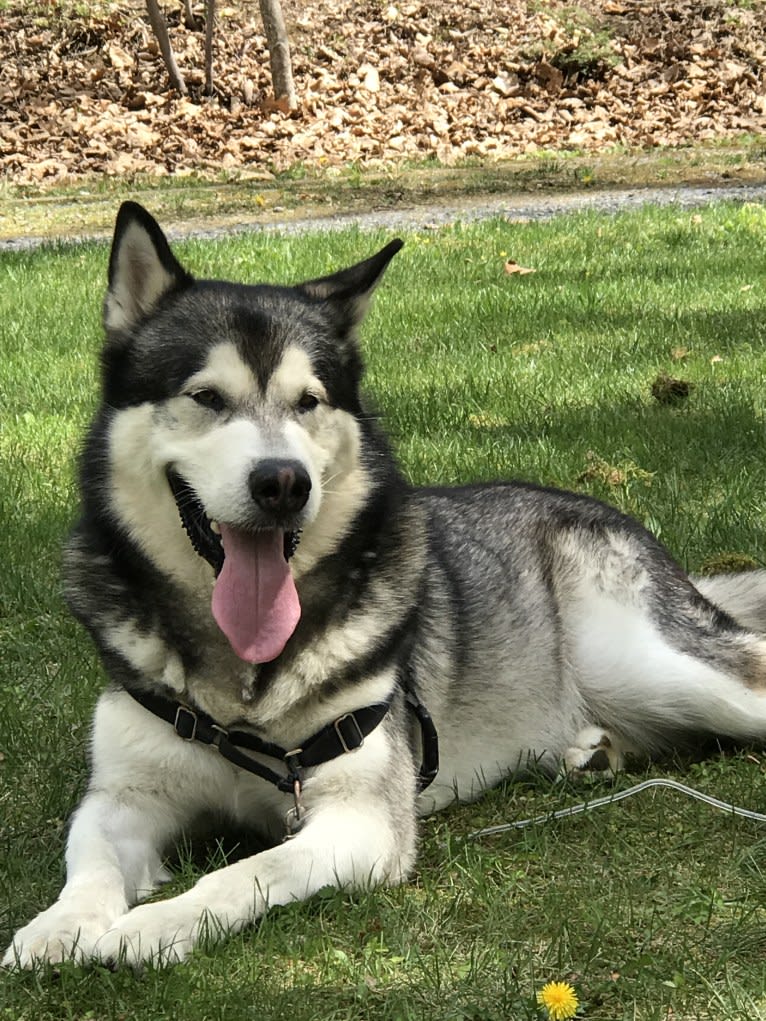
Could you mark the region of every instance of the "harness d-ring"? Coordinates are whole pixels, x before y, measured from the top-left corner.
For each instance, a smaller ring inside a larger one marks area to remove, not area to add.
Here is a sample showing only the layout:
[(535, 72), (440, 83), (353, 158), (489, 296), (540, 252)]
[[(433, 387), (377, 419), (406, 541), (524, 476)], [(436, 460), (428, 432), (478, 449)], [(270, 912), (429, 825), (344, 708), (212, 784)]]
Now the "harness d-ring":
[(290, 773), (288, 777), (292, 782), (293, 805), (287, 812), (285, 818), (285, 840), (290, 839), (297, 834), (304, 821), (305, 811), (302, 800), (302, 773), (297, 758), (302, 752), (303, 748), (298, 748), (284, 754), (284, 760)]

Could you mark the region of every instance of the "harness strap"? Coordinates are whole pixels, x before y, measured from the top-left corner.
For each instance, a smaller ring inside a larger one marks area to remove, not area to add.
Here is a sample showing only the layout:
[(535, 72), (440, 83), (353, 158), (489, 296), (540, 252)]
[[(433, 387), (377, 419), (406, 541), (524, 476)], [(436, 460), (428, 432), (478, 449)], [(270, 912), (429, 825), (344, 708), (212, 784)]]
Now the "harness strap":
[[(301, 783), (302, 770), (320, 765), (342, 755), (355, 751), (383, 720), (388, 712), (396, 690), (384, 701), (346, 713), (326, 725), (293, 750), (287, 750), (275, 743), (266, 741), (249, 732), (224, 728), (205, 712), (159, 694), (130, 688), (124, 688), (133, 699), (157, 717), (171, 724), (179, 738), (216, 747), (220, 754), (233, 764), (264, 779), (286, 793), (294, 793), (296, 782)], [(437, 731), (429, 714), (408, 685), (405, 689), (406, 701), (417, 717), (421, 728), (423, 759), (418, 778), (418, 792), (422, 791), (434, 780), (439, 768)], [(287, 770), (286, 777), (241, 751), (245, 749), (283, 762)]]
[(198, 742), (216, 747), (222, 756), (237, 766), (257, 775), (285, 792), (290, 792), (294, 781), (289, 777), (285, 777), (242, 752), (236, 745), (240, 744), (239, 738), (245, 737), (248, 741), (241, 746), (273, 758), (284, 758), (284, 751), (278, 745), (263, 741), (254, 735), (228, 731), (216, 723), (214, 719), (199, 709), (194, 709), (158, 694), (129, 688), (124, 688), (134, 700), (159, 718), (172, 725), (177, 735), (184, 740)]
[(423, 704), (419, 702), (413, 691), (407, 687), (405, 694), (407, 703), (413, 711), (420, 725), (421, 735), (422, 759), (418, 777), (418, 793), (424, 791), (435, 779), (439, 770), (439, 746), (437, 730), (430, 714)]
[[(204, 712), (155, 693), (126, 688), (133, 699), (155, 715), (172, 725), (180, 738), (214, 746), (225, 759), (271, 783), (283, 792), (289, 793), (294, 790), (295, 781), (300, 779), (302, 770), (316, 766), (359, 748), (367, 736), (373, 732), (388, 712), (394, 693), (385, 701), (344, 714), (315, 733), (298, 748), (287, 750), (274, 743), (266, 741), (249, 732), (225, 729)], [(246, 749), (284, 762), (289, 774), (284, 776), (247, 755), (240, 749)]]

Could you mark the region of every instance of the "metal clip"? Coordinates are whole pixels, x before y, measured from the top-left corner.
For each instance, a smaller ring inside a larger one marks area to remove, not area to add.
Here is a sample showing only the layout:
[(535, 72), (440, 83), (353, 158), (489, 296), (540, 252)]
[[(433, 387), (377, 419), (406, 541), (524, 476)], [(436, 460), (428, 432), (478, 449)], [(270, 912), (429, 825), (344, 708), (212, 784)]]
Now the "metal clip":
[(296, 777), (293, 782), (293, 791), (294, 805), (287, 812), (285, 818), (285, 824), (286, 832), (284, 840), (288, 840), (295, 836), (302, 826), (304, 817), (304, 809), (301, 796), (302, 792), (302, 787), (300, 779)]

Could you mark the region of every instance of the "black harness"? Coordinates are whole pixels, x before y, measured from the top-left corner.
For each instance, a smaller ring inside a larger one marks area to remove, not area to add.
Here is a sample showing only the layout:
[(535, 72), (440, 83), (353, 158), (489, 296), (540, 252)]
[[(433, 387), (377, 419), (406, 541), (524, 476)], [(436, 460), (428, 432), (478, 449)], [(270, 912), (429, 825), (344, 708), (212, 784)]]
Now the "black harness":
[[(159, 694), (127, 688), (127, 692), (143, 707), (171, 725), (182, 740), (198, 742), (215, 747), (223, 757), (238, 767), (256, 775), (277, 787), (280, 791), (293, 794), (295, 804), (288, 821), (288, 836), (295, 831), (302, 818), (301, 793), (304, 770), (317, 766), (358, 749), (383, 720), (389, 710), (395, 691), (384, 701), (343, 714), (306, 739), (299, 747), (289, 750), (246, 731), (224, 728), (203, 711)], [(408, 684), (404, 684), (405, 697), (420, 726), (422, 750), (422, 760), (418, 776), (418, 793), (424, 790), (435, 780), (439, 767), (438, 736), (431, 716)], [(251, 757), (246, 750), (284, 763), (286, 774), (280, 773)]]

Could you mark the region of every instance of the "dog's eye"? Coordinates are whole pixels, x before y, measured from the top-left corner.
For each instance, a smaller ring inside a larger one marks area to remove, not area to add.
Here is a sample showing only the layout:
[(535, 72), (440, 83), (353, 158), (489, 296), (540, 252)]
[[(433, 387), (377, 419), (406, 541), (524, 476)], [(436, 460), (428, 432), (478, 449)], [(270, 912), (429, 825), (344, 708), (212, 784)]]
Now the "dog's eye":
[(305, 413), (313, 410), (319, 405), (319, 398), (307, 391), (302, 395), (297, 404), (297, 409), (299, 413)]
[(207, 409), (215, 412), (219, 412), (223, 410), (225, 406), (225, 402), (222, 396), (216, 391), (210, 388), (205, 388), (200, 390), (193, 392), (188, 395), (198, 404)]

